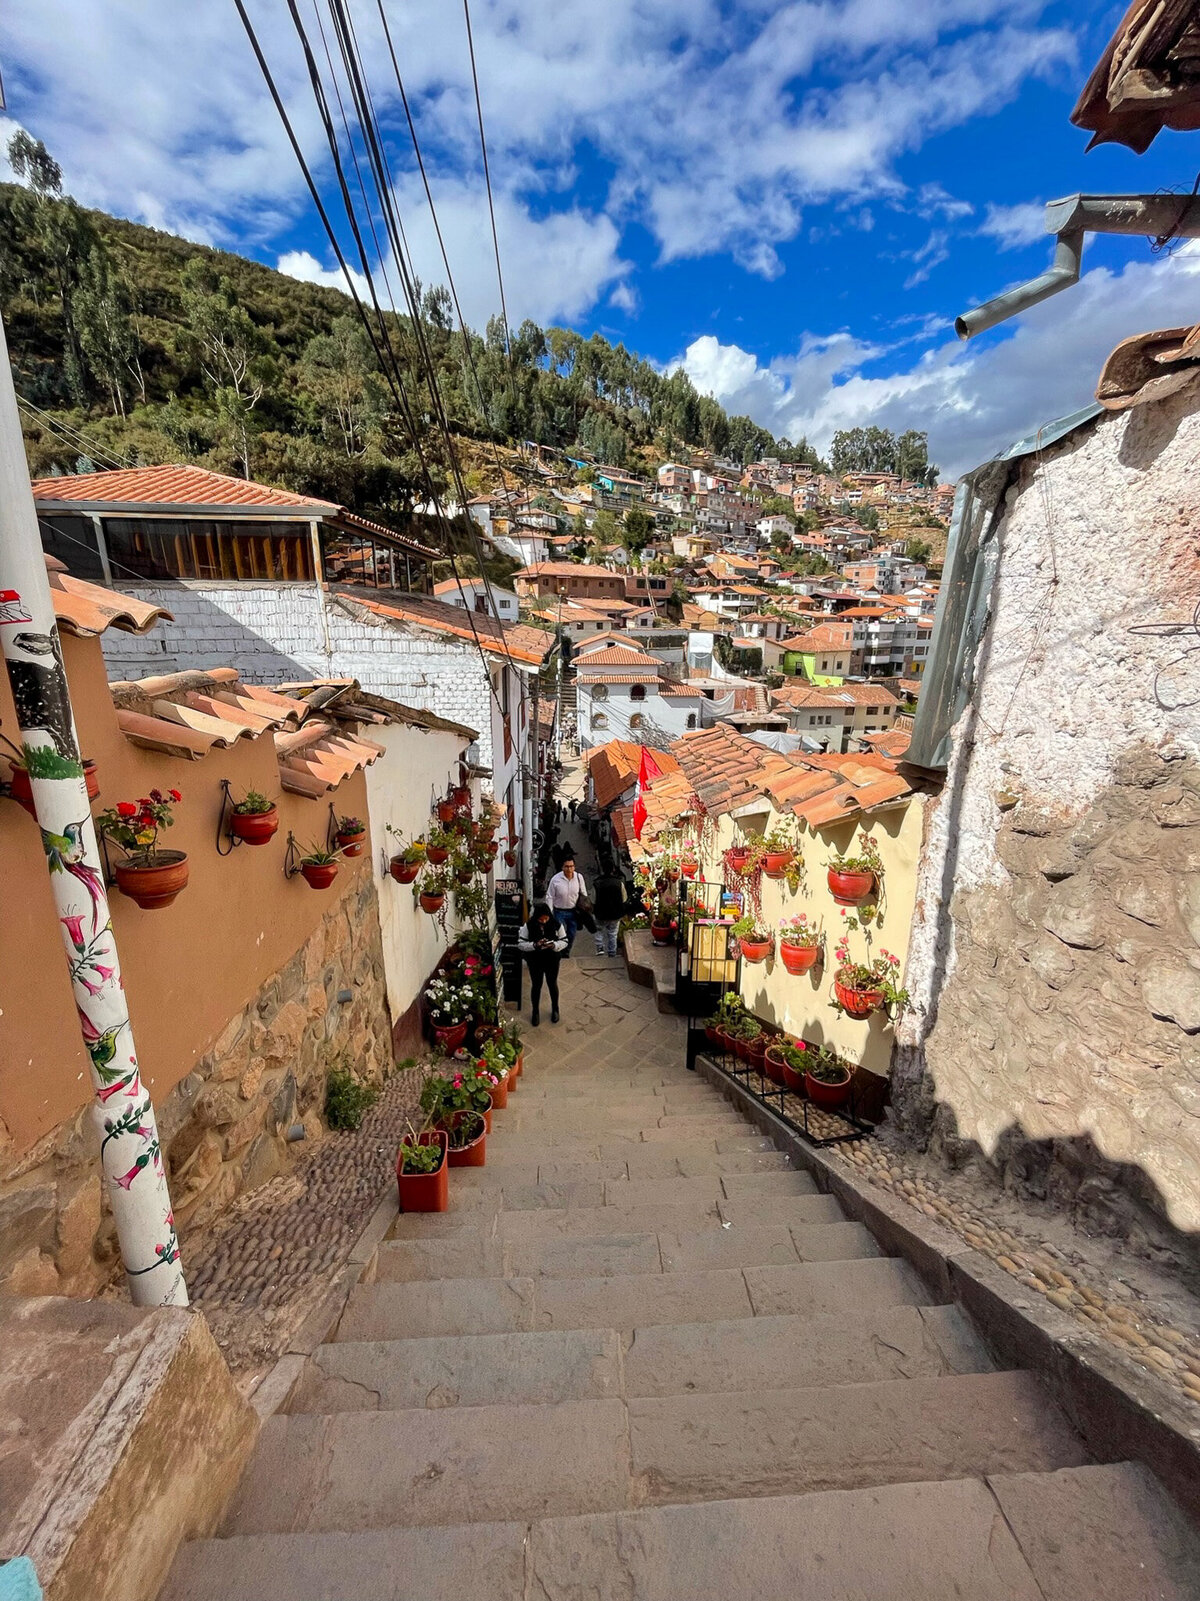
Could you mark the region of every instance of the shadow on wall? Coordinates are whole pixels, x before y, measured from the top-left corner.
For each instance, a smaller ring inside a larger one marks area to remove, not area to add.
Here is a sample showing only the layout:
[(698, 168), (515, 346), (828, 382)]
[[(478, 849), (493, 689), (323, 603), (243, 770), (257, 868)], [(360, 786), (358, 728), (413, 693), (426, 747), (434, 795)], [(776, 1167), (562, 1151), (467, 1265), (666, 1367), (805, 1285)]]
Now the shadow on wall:
[[(228, 586), (185, 584), (166, 580), (140, 583), (127, 580), (119, 585), (123, 593), (164, 606), (175, 618), (144, 637), (108, 630), (101, 643), (110, 680), (131, 679), (192, 670), (206, 671), (216, 664), (236, 667), (243, 681), (267, 686), (282, 682), (329, 675), (330, 657), (323, 648), (320, 602), (316, 586), (304, 584), (244, 585), (234, 591)], [(232, 600), (237, 613), (227, 609)]]

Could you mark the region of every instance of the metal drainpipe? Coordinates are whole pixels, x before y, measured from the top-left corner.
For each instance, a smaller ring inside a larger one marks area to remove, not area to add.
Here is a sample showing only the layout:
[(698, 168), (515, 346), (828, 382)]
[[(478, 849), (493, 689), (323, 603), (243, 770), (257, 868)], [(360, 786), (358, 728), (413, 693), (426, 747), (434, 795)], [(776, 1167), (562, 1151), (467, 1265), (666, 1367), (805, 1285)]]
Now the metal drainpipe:
[(187, 1305), (187, 1296), (153, 1106), (140, 1077), (94, 827), (24, 451), (4, 330), (0, 323), (0, 650), (5, 658), (23, 745), (31, 766), (32, 803), (41, 838), (84, 1046), (89, 1056), (101, 1160), (132, 1300), (137, 1305)]

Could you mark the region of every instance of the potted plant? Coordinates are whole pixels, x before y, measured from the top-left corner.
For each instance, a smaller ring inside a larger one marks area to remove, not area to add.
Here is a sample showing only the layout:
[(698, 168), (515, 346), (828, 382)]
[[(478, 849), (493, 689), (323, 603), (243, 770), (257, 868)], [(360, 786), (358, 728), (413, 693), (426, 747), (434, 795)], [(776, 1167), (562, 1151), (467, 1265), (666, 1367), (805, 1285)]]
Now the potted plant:
[(469, 993), (459, 984), (444, 976), (437, 976), (430, 980), (425, 992), (427, 1013), (438, 1047), (449, 1056), (464, 1043), (471, 1014)]
[(484, 1044), (480, 1064), (484, 1071), (482, 1076), (488, 1083), (494, 1109), (505, 1109), (507, 1104), (511, 1065), (507, 1058), (506, 1052), (496, 1040), (492, 1039)]
[(300, 864), (301, 874), (310, 887), (317, 890), (323, 890), (330, 887), (338, 874), (340, 852), (336, 850), (331, 851), (324, 846), (314, 845), (301, 857)]
[(449, 1144), (448, 1159), (450, 1167), (481, 1167), (486, 1165), (486, 1144), (488, 1129), (484, 1115), (473, 1110), (457, 1114), (447, 1134)]
[(875, 836), (864, 835), (858, 841), (859, 851), (835, 856), (828, 862), (827, 881), (830, 892), (835, 901), (842, 905), (859, 905), (873, 895), (883, 876), (883, 865)]
[(727, 991), (722, 997), (713, 1015), (706, 1020), (705, 1031), (707, 1040), (727, 1053), (732, 1049), (732, 1031), (734, 1026), (745, 1014), (744, 1002), (736, 991)]
[(504, 857), (506, 865), (510, 867), (515, 866), (517, 861), (517, 853), (514, 849), (510, 848), (505, 850)]
[(666, 946), (673, 943), (678, 924), (672, 914), (677, 903), (656, 892), (652, 892), (652, 898), (649, 910), (651, 935), (653, 943), (658, 946)]
[(475, 869), (470, 857), (460, 850), (454, 850), (451, 855), (450, 870), (456, 883), (462, 886), (469, 884), (474, 875)]
[(389, 860), (389, 873), (399, 884), (410, 884), (414, 882), (426, 860), (426, 845), (423, 839), (419, 838), (407, 845), (402, 845), (400, 850)]
[(459, 784), (452, 787), (449, 793), (449, 800), (452, 806), (457, 810), (470, 807), (471, 803), (470, 788), (465, 784)]
[(762, 926), (754, 916), (747, 914), (733, 924), (731, 932), (738, 940), (743, 959), (748, 963), (757, 965), (763, 963), (771, 952), (773, 937), (770, 930)]
[(97, 820), (100, 831), (126, 854), (126, 860), (115, 865), (117, 888), (144, 909), (159, 909), (171, 905), (188, 881), (188, 860), (185, 852), (158, 849), (158, 837), (161, 830), (174, 825), (173, 807), (183, 799), (178, 789), (171, 789), (165, 794), (156, 789), (137, 802), (121, 802), (103, 812)]
[(447, 826), (454, 820), (458, 808), (452, 797), (448, 796), (436, 802), (436, 813), (440, 824)]
[(401, 1212), (445, 1212), (448, 1206), (448, 1136), (446, 1130), (427, 1128), (416, 1135), (409, 1124), (409, 1133), (400, 1144), (396, 1170), (399, 1194), (399, 1208)]
[(837, 1109), (848, 1099), (852, 1080), (852, 1070), (833, 1047), (825, 1046), (808, 1052), (811, 1059), (805, 1071), (805, 1090), (810, 1100), (816, 1105), (829, 1110)]
[(680, 868), (682, 876), (686, 881), (695, 879), (699, 870), (699, 862), (694, 842), (685, 839), (681, 850), (680, 861)]
[(421, 909), (430, 916), (437, 915), (443, 911), (446, 896), (449, 886), (447, 875), (443, 872), (426, 865), (419, 882), (419, 887), (416, 891)]
[(366, 824), (356, 817), (348, 816), (338, 819), (335, 835), (335, 841), (342, 854), (349, 858), (361, 856), (366, 848)]
[(749, 1014), (745, 1014), (732, 1029), (735, 1053), (750, 1066), (761, 1071), (764, 1066), (766, 1052), (770, 1039), (759, 1022)]
[(894, 1013), (900, 1013), (908, 1006), (908, 992), (896, 984), (900, 966), (899, 958), (882, 948), (878, 955), (863, 961), (853, 960), (849, 943), (850, 931), (864, 927), (858, 919), (851, 918), (836, 949), (838, 964), (834, 984), (836, 1005), (855, 1020), (864, 1020), (882, 1006)]
[(259, 792), (250, 790), (243, 799), (235, 803), (230, 820), (230, 831), (235, 837), (253, 845), (262, 845), (268, 842), (278, 830), (279, 820), (276, 804)]
[[(433, 1073), (422, 1088), (420, 1103), (429, 1121), (446, 1131), (449, 1141), (451, 1166), (484, 1165), (485, 1149), (482, 1143), (490, 1129), (491, 1095), (474, 1063), (455, 1060), (448, 1073)], [(470, 1146), (475, 1154), (455, 1160), (455, 1151), (461, 1152)]]
[(731, 873), (742, 877), (750, 870), (754, 852), (750, 844), (729, 847), (724, 854), (725, 865)]
[[(32, 816), (36, 815), (32, 795), (32, 775), (28, 763), (31, 759), (35, 768), (39, 765), (39, 752), (49, 747), (25, 747), (24, 755), (11, 757), (10, 796)], [(93, 800), (99, 796), (98, 773), (93, 759), (84, 758), (82, 762), (88, 799)], [(57, 761), (61, 761), (56, 752), (51, 752)], [(56, 771), (45, 776), (61, 776)], [(15, 751), (15, 746), (9, 748)]]
[(445, 826), (434, 826), (429, 833), (426, 848), (426, 856), (429, 862), (436, 866), (440, 866), (448, 860), (455, 842), (453, 834)]
[(790, 1040), (781, 1034), (773, 1040), (767, 1050), (765, 1065), (768, 1075), (776, 1082), (796, 1093), (802, 1092), (804, 1085), (804, 1075), (809, 1056), (808, 1048), (802, 1040)]
[(779, 926), (779, 953), (787, 973), (794, 975), (801, 975), (808, 972), (815, 966), (821, 951), (822, 937), (818, 931), (809, 925), (806, 915), (802, 913), (783, 921)]
[(765, 875), (773, 879), (783, 879), (792, 863), (795, 853), (793, 836), (788, 824), (782, 822), (775, 826), (767, 836), (762, 846), (762, 870)]

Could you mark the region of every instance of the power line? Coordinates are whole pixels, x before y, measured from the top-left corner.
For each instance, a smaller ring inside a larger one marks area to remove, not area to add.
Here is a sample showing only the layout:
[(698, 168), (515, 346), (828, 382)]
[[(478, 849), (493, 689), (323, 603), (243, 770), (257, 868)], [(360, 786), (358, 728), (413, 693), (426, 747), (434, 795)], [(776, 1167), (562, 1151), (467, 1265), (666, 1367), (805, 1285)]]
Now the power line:
[(506, 354), (508, 358), (511, 383), (512, 360), (509, 325), (504, 289), (489, 163), (477, 71), (469, 4), (469, 0), (464, 0), (464, 14), (484, 172), (504, 328)]
[(132, 463), (116, 451), (101, 444), (73, 425), (50, 415), (18, 395), (16, 404), (35, 422), (59, 436), (64, 442), (81, 453), (116, 467), (130, 467)]

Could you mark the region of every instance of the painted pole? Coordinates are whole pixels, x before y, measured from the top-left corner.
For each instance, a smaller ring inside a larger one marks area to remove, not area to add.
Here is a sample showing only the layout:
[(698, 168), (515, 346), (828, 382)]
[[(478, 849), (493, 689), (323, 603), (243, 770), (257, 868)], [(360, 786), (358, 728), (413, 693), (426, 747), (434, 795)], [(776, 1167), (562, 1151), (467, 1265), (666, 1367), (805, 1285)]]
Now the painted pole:
[(5, 659), (81, 1032), (90, 1059), (101, 1159), (132, 1299), (138, 1305), (188, 1304), (153, 1106), (141, 1083), (105, 886), (23, 446), (4, 329), (0, 323), (0, 649)]

